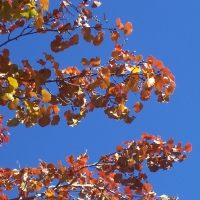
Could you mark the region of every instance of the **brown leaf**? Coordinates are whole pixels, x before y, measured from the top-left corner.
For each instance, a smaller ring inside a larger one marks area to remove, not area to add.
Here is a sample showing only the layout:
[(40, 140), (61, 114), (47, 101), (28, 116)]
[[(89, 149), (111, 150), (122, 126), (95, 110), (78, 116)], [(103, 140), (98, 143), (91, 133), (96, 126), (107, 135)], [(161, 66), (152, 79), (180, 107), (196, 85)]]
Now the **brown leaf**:
[(43, 117), (39, 119), (38, 124), (42, 127), (44, 127), (50, 124), (51, 120), (49, 116), (43, 116)]
[(102, 43), (104, 38), (103, 37), (105, 33), (106, 32), (99, 32), (97, 36), (94, 38), (93, 42), (94, 46), (98, 46), (102, 44), (100, 43)]
[(85, 8), (83, 8), (82, 11), (87, 18), (90, 19), (92, 18), (92, 15), (91, 11)]
[(80, 35), (76, 34), (74, 36), (70, 38), (70, 42), (69, 45), (72, 45), (70, 46), (78, 44), (79, 40), (79, 36)]

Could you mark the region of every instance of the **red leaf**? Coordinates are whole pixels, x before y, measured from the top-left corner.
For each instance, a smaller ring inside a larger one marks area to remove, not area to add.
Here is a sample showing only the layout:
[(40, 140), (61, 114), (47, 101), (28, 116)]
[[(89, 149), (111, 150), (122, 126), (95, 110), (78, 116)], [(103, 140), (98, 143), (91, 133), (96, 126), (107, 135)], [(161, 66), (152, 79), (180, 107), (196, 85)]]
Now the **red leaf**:
[(6, 134), (3, 139), (6, 144), (8, 144), (9, 140), (9, 138)]
[(185, 146), (185, 151), (189, 153), (190, 152), (192, 151), (192, 144), (191, 143), (187, 143)]

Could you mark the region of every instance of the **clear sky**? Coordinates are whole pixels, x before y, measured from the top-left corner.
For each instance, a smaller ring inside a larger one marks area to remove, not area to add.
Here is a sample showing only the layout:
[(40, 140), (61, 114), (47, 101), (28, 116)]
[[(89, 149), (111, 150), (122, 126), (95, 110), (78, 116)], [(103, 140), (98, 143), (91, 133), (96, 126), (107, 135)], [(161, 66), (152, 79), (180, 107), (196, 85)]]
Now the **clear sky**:
[[(113, 152), (122, 141), (138, 139), (143, 132), (147, 132), (155, 135), (159, 135), (165, 140), (170, 138), (174, 138), (176, 143), (182, 140), (183, 144), (190, 141), (193, 145), (193, 151), (189, 154), (189, 158), (182, 163), (175, 163), (174, 167), (168, 171), (160, 171), (156, 173), (148, 173), (149, 180), (157, 194), (179, 195), (181, 200), (186, 200), (190, 199), (195, 200), (199, 200), (200, 156), (200, 113), (200, 77), (199, 70), (200, 66), (199, 62), (200, 44), (200, 1), (187, 1), (175, 0), (177, 1), (144, 0), (108, 1), (102, 0), (102, 6), (95, 11), (101, 20), (104, 12), (109, 22), (106, 26), (114, 27), (116, 18), (120, 17), (123, 23), (131, 21), (133, 25), (133, 31), (125, 45), (125, 49), (135, 50), (145, 58), (149, 55), (152, 55), (158, 59), (163, 61), (164, 65), (170, 69), (175, 76), (177, 85), (175, 92), (172, 96), (169, 103), (165, 104), (161, 104), (157, 102), (155, 97), (145, 103), (142, 112), (138, 114), (136, 120), (130, 125), (120, 121), (115, 121), (108, 118), (100, 109), (91, 113), (77, 126), (73, 128), (67, 126), (66, 122), (63, 118), (58, 126), (50, 126), (43, 128), (37, 126), (27, 129), (22, 125), (18, 125), (18, 127), (9, 129), (11, 134), (9, 144), (3, 146), (0, 150), (0, 167), (5, 167), (18, 168), (17, 159), (21, 166), (38, 166), (38, 158), (48, 162), (57, 163), (58, 159), (64, 161), (66, 156), (72, 154), (77, 156), (87, 150), (90, 157), (89, 163), (93, 163), (98, 159), (100, 155)], [(75, 66), (79, 67), (81, 58), (89, 58), (98, 56), (105, 62), (108, 60), (114, 45), (110, 39), (106, 39), (100, 47), (93, 47), (93, 45), (81, 41), (80, 45), (72, 47), (60, 53), (56, 54), (51, 52), (49, 44), (54, 38), (54, 34), (48, 34), (40, 35), (38, 34), (14, 41), (3, 47), (11, 49), (11, 62), (21, 65), (21, 59), (28, 59), (32, 66), (41, 67), (35, 62), (43, 57), (43, 52), (51, 53), (60, 64), (63, 69), (69, 66)], [(1, 113), (5, 116), (4, 123), (10, 118), (14, 117), (15, 113), (7, 110), (1, 107)], [(134, 94), (130, 99), (129, 106), (132, 106), (140, 97)], [(59, 1), (50, 1), (51, 4), (50, 9), (59, 3)], [(1, 35), (0, 44), (4, 39)], [(104, 38), (109, 37), (107, 33)]]

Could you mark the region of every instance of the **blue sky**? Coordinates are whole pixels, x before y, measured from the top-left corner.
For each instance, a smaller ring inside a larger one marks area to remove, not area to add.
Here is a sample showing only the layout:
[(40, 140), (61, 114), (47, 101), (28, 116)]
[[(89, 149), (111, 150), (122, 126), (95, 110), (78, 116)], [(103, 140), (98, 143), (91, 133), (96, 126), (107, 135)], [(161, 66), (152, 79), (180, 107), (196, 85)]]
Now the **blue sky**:
[[(165, 141), (169, 138), (174, 138), (176, 143), (182, 140), (183, 144), (190, 141), (193, 145), (193, 150), (188, 159), (182, 163), (175, 163), (174, 167), (168, 171), (160, 171), (157, 173), (148, 173), (149, 180), (157, 194), (179, 195), (181, 200), (194, 199), (198, 199), (200, 159), (199, 153), (200, 149), (199, 141), (200, 123), (199, 113), (200, 107), (199, 59), (200, 47), (200, 1), (183, 1), (179, 0), (173, 1), (146, 0), (106, 1), (102, 0), (102, 6), (94, 11), (98, 14), (99, 18), (105, 13), (109, 22), (107, 26), (111, 27), (115, 26), (116, 17), (120, 17), (123, 23), (131, 21), (133, 25), (133, 31), (125, 45), (125, 49), (135, 50), (145, 58), (149, 55), (153, 55), (158, 59), (163, 61), (164, 65), (170, 69), (175, 76), (177, 85), (175, 92), (172, 96), (169, 103), (165, 104), (159, 104), (154, 97), (145, 103), (142, 112), (138, 114), (136, 120), (130, 125), (123, 122), (111, 120), (100, 109), (91, 113), (77, 126), (73, 128), (67, 126), (66, 122), (63, 118), (58, 126), (51, 126), (43, 128), (37, 126), (27, 129), (22, 125), (9, 129), (11, 134), (9, 144), (3, 146), (0, 150), (0, 155), (1, 159), (0, 166), (5, 167), (18, 168), (16, 161), (20, 163), (21, 167), (28, 166), (37, 166), (39, 162), (38, 159), (42, 159), (47, 162), (52, 162), (57, 163), (58, 159), (64, 161), (66, 156), (72, 154), (77, 156), (87, 150), (90, 158), (89, 163), (93, 163), (98, 159), (100, 155), (113, 152), (122, 141), (138, 139), (143, 132), (147, 132), (156, 135), (160, 135)], [(61, 65), (63, 69), (69, 66), (75, 66), (79, 67), (81, 58), (89, 58), (98, 56), (105, 62), (108, 60), (114, 45), (108, 38), (100, 47), (95, 48), (81, 40), (80, 45), (74, 46), (58, 54), (52, 53), (50, 50), (49, 42), (54, 39), (54, 34), (49, 34), (40, 35), (38, 34), (12, 42), (4, 47), (10, 49), (12, 62), (21, 65), (21, 59), (28, 59), (31, 64), (39, 67), (36, 61), (43, 57), (42, 52), (50, 52)], [(4, 123), (16, 114), (13, 112), (8, 112), (5, 108), (1, 108), (1, 113), (5, 115)], [(129, 106), (133, 106), (135, 102), (140, 98), (136, 95), (132, 95), (129, 100)], [(50, 10), (60, 1), (51, 1)], [(104, 38), (109, 37), (107, 33)]]

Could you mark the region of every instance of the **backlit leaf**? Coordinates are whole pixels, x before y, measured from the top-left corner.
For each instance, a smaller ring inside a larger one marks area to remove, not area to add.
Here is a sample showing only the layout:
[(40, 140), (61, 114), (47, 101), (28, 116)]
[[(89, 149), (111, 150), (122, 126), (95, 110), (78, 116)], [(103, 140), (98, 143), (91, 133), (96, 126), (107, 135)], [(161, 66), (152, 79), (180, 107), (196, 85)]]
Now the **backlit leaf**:
[(190, 152), (192, 151), (192, 144), (191, 143), (187, 143), (185, 146), (185, 151), (189, 153)]
[(13, 86), (15, 88), (19, 87), (18, 86), (18, 83), (16, 79), (11, 77), (8, 77), (9, 84)]
[(44, 9), (42, 10), (46, 10), (47, 12), (49, 4), (49, 0), (39, 0), (39, 2), (40, 6)]
[(116, 30), (114, 33), (113, 31), (110, 37), (113, 42), (117, 42), (120, 37), (120, 35)]
[(94, 46), (99, 46), (103, 41), (103, 37), (105, 33), (106, 32), (99, 32), (97, 36), (94, 38), (93, 42)]
[(96, 67), (100, 65), (101, 59), (100, 58), (96, 56), (96, 58), (94, 58), (90, 59), (90, 64), (94, 67)]
[(4, 135), (3, 140), (7, 145), (9, 141), (9, 137), (6, 135)]
[(116, 25), (120, 31), (121, 30), (123, 29), (123, 24), (121, 22), (120, 18), (117, 18), (116, 21)]
[(47, 90), (43, 89), (41, 93), (42, 93), (42, 100), (44, 103), (48, 103), (51, 99), (51, 95)]
[(127, 35), (131, 34), (133, 30), (132, 25), (132, 23), (131, 22), (127, 22), (124, 26), (124, 34)]
[(45, 191), (45, 195), (48, 197), (53, 197), (55, 193), (55, 191), (50, 189), (48, 189)]
[(140, 136), (144, 139), (149, 140), (154, 140), (155, 138), (155, 136), (147, 133), (144, 133)]
[(135, 112), (138, 113), (142, 110), (143, 106), (144, 105), (140, 102), (136, 102), (134, 106), (133, 107)]
[(143, 186), (143, 188), (147, 194), (149, 192), (152, 190), (152, 186), (148, 183), (144, 183)]

